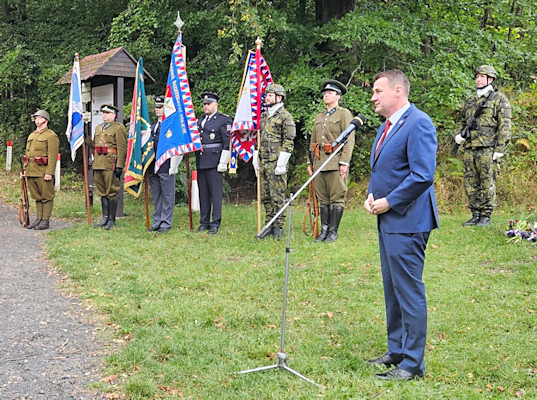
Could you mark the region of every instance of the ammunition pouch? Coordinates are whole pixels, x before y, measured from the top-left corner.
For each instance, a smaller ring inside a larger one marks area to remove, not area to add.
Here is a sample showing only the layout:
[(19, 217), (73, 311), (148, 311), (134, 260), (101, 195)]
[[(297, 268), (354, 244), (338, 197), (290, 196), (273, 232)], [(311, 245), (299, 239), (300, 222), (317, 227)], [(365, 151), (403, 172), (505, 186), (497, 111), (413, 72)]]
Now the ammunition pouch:
[(330, 143), (322, 143), (323, 151), (327, 154), (331, 154), (333, 151), (332, 144)]
[(318, 159), (320, 159), (320, 147), (318, 143), (312, 143), (311, 148), (313, 155)]

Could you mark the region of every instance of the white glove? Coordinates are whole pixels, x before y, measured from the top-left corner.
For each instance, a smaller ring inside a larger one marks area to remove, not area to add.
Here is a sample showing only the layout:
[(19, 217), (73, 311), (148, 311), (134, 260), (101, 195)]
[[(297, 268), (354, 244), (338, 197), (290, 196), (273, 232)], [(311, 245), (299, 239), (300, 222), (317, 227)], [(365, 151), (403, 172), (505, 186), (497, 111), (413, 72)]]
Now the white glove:
[(497, 161), (497, 160), (499, 161), (504, 155), (504, 153), (502, 153), (494, 152), (493, 155), (493, 161)]
[(221, 156), (217, 167), (217, 171), (222, 173), (228, 170), (228, 164), (230, 160), (230, 151), (228, 150), (222, 150)]
[(275, 175), (282, 175), (286, 174), (287, 170), (286, 167), (289, 160), (291, 156), (291, 153), (284, 152), (280, 152), (277, 162), (277, 165), (275, 169)]
[(259, 167), (259, 154), (257, 150), (254, 150), (253, 154), (252, 163), (256, 176), (258, 175)]
[(171, 157), (169, 173), (169, 175), (176, 175), (178, 172), (178, 167), (183, 158), (183, 156), (181, 155), (179, 156), (175, 156)]
[(457, 134), (455, 137), (455, 142), (459, 145), (465, 142), (467, 140), (460, 135), (462, 134)]

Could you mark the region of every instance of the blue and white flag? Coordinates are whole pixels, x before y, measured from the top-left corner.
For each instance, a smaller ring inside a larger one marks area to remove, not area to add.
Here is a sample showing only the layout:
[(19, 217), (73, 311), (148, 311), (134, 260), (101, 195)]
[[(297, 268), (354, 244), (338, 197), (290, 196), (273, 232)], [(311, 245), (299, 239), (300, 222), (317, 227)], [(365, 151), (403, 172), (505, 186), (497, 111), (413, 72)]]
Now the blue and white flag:
[(68, 113), (68, 124), (66, 134), (68, 140), (70, 144), (72, 160), (74, 161), (76, 156), (76, 150), (84, 143), (84, 122), (82, 116), (81, 85), (80, 74), (80, 70), (78, 58), (78, 54), (76, 54), (74, 64), (73, 64)]
[(161, 165), (168, 159), (174, 156), (196, 151), (202, 150), (200, 135), (197, 127), (192, 98), (187, 75), (182, 42), (182, 35), (180, 32), (173, 48), (165, 95), (163, 120), (161, 125), (155, 164), (155, 171), (158, 171)]

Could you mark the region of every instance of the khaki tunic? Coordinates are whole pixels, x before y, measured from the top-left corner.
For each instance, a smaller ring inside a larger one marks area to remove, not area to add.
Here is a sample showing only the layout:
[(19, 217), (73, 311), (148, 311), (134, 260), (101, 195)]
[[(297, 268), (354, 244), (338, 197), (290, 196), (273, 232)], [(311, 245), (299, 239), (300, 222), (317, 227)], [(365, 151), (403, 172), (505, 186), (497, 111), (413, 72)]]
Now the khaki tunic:
[(92, 167), (95, 172), (94, 177), (94, 182), (98, 195), (115, 198), (120, 188), (119, 184), (120, 182), (119, 178), (114, 175), (114, 168), (125, 168), (127, 148), (127, 134), (124, 126), (115, 122), (113, 122), (105, 128), (103, 123), (97, 126), (92, 144), (96, 147), (101, 147), (105, 146), (113, 151), (106, 154), (94, 154), (94, 161)]
[[(29, 159), (37, 157), (48, 157), (48, 165), (38, 165), (33, 161), (29, 161), (25, 167), (25, 174), (28, 179), (28, 188), (33, 199), (37, 201), (41, 201), (45, 202), (54, 199), (55, 195), (54, 186), (54, 177), (59, 147), (59, 139), (55, 132), (48, 128), (40, 133), (36, 130), (30, 134), (27, 140), (25, 155)], [(47, 174), (54, 176), (50, 181), (45, 181), (43, 177)]]
[[(347, 190), (347, 178), (341, 178), (339, 173), (340, 163), (350, 164), (350, 162), (355, 141), (355, 135), (353, 131), (349, 136), (349, 140), (345, 145), (331, 161), (327, 164), (316, 178), (315, 183), (316, 195), (318, 196), (320, 205), (344, 206)], [(317, 114), (313, 126), (310, 144), (310, 151), (316, 143), (320, 147), (318, 158), (313, 152), (313, 170), (315, 171), (330, 157), (330, 153), (326, 154), (323, 150), (323, 145), (333, 143), (338, 136), (350, 125), (352, 118), (352, 114), (348, 109), (338, 106), (329, 111), (325, 110)]]

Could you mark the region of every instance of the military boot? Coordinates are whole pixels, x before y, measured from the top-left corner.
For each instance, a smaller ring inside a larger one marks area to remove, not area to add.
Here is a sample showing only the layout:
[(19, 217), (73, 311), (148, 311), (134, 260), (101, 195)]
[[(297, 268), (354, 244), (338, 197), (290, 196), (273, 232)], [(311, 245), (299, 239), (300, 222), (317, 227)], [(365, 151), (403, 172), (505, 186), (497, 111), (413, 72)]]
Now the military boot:
[(261, 235), (257, 235), (256, 238), (259, 239), (264, 239), (270, 235), (274, 233), (274, 229), (272, 225), (271, 227), (265, 230)]
[(108, 198), (108, 220), (106, 223), (105, 228), (106, 230), (110, 230), (113, 226), (115, 226), (116, 213), (117, 209), (117, 199), (114, 199)]
[(321, 232), (314, 242), (321, 242), (325, 240), (328, 234), (330, 221), (330, 206), (328, 205), (322, 205), (319, 207), (319, 211), (321, 220)]
[(481, 215), (479, 218), (478, 222), (477, 220), (476, 226), (485, 227), (483, 226), (488, 226), (492, 223), (491, 222), (490, 216), (485, 215)]
[(94, 225), (94, 228), (100, 228), (106, 226), (106, 225), (108, 221), (108, 214), (109, 198), (104, 196), (101, 197), (102, 213), (102, 218), (100, 222)]
[(27, 226), (27, 229), (34, 229), (41, 223), (42, 219), (36, 219), (34, 222)]
[(43, 218), (43, 203), (40, 201), (36, 201), (36, 220), (31, 224), (27, 226), (27, 229), (35, 229), (35, 227), (39, 225)]
[(275, 239), (280, 240), (281, 240), (282, 236), (282, 227), (274, 227), (273, 231), (273, 235)]
[(472, 218), (469, 220), (463, 223), (462, 224), (463, 227), (476, 225), (478, 222), (480, 218), (479, 214), (473, 214)]
[(328, 234), (324, 242), (332, 242), (337, 240), (338, 236), (337, 234), (339, 226), (343, 213), (343, 207), (339, 206), (334, 206), (331, 210), (330, 221), (330, 225)]
[(49, 229), (50, 226), (48, 218), (47, 220), (43, 219), (44, 220), (41, 220), (40, 224), (35, 227), (34, 229), (37, 230), (44, 230)]

